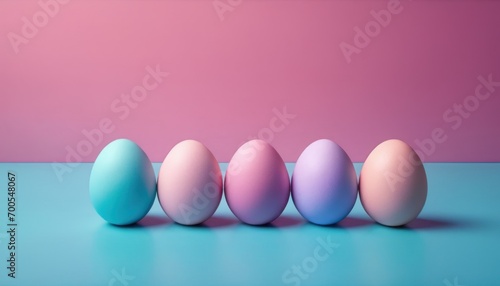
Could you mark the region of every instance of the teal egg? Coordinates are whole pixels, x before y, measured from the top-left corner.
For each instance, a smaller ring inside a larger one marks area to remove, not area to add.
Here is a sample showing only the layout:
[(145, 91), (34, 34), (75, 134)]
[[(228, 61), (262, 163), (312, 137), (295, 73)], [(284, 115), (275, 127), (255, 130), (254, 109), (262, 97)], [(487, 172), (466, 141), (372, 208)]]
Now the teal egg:
[(127, 225), (135, 223), (142, 219), (150, 210), (154, 202), (156, 195), (156, 177), (151, 162), (145, 153), (137, 144), (130, 140), (126, 139), (118, 139), (105, 146), (98, 156), (94, 164), (90, 175), (89, 186), (90, 199), (97, 213), (105, 220), (112, 224), (119, 225)]

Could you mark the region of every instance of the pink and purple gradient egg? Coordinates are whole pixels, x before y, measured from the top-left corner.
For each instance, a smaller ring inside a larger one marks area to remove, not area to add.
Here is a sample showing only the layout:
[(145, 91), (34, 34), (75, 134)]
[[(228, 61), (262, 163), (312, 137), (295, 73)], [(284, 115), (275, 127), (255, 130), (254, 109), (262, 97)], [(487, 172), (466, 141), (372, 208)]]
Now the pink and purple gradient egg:
[(224, 182), (226, 199), (229, 207), (236, 217), (242, 222), (253, 225), (260, 225), (270, 223), (280, 216), (287, 204), (290, 194), (290, 185), (289, 176), (283, 160), (276, 150), (268, 143), (262, 140), (251, 140), (242, 145), (233, 156), (229, 163)]

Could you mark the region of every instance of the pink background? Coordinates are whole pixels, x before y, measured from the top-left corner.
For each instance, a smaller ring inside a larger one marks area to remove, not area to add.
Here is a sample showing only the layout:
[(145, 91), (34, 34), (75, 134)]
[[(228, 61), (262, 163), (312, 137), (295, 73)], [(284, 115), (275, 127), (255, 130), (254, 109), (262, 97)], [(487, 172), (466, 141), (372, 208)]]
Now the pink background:
[[(362, 27), (374, 18), (369, 11), (387, 8), (387, 1), (284, 1), (244, 0), (220, 19), (211, 1), (90, 1), (74, 0), (59, 7), (60, 11), (25, 44), (21, 44), (17, 55), (7, 35), (11, 32), (21, 35), (23, 17), (30, 19), (41, 9), (37, 1), (13, 1), (0, 1), (0, 139), (0, 161), (43, 162), (66, 161), (68, 147), (74, 149), (85, 139), (82, 130), (96, 129), (103, 118), (109, 118), (116, 129), (80, 158), (84, 161), (93, 161), (105, 144), (117, 138), (126, 137), (140, 144), (153, 161), (160, 162), (177, 142), (186, 139), (199, 139), (211, 150), (219, 161), (228, 161), (239, 146), (250, 137), (264, 134), (275, 114), (273, 108), (297, 115), (281, 131), (274, 133), (271, 142), (286, 161), (294, 161), (308, 144), (319, 138), (329, 138), (342, 145), (354, 161), (362, 161), (377, 144), (388, 138), (401, 138), (418, 150), (417, 140), (428, 139), (435, 128), (442, 128), (447, 138), (425, 157), (423, 161), (500, 161), (500, 87), (454, 130), (443, 118), (445, 111), (474, 93), (480, 74), (500, 82), (500, 1), (401, 1), (403, 9), (359, 54), (352, 54), (352, 63), (347, 63), (339, 47), (340, 42), (353, 43), (355, 25)], [(170, 75), (122, 120), (111, 109), (112, 102), (139, 85), (146, 74), (146, 66), (158, 66)]]

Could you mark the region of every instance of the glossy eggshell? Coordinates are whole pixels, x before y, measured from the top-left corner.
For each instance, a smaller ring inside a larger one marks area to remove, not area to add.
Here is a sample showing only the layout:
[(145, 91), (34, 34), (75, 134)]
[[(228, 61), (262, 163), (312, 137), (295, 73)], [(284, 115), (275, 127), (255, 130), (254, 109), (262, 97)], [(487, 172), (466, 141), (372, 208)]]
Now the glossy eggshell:
[(298, 159), (295, 166), (292, 178), (292, 198), (295, 205), (301, 215), (309, 221), (316, 224), (325, 225), (334, 224), (345, 218), (351, 211), (356, 201), (358, 190), (357, 176), (352, 162), (348, 155), (339, 145), (332, 141), (325, 139), (321, 139), (310, 144), (302, 153)]
[(178, 223), (186, 225), (192, 225), (202, 223), (213, 215), (217, 208), (222, 198), (222, 175), (217, 161), (209, 149), (199, 142), (194, 140), (186, 140), (179, 143), (168, 153), (161, 166), (158, 177), (158, 197), (162, 208), (168, 216)]
[(112, 224), (119, 225), (126, 225), (134, 223), (140, 220), (147, 214), (154, 202), (156, 194), (156, 180), (154, 171), (151, 163), (149, 159), (142, 149), (135, 143), (127, 139), (118, 139), (105, 146), (96, 159), (91, 172), (89, 183), (89, 188), (90, 198), (93, 205), (98, 214), (105, 220)]
[(408, 223), (416, 218), (424, 207), (427, 195), (427, 182), (426, 173), (422, 162), (414, 150), (407, 144), (401, 140), (393, 139), (384, 142), (380, 144), (371, 152), (363, 165), (360, 175), (359, 189), (361, 202), (366, 212), (376, 221), (381, 224), (389, 226), (400, 226)]
[(238, 219), (247, 224), (258, 225), (269, 223), (278, 218), (286, 206), (290, 195), (290, 185), (289, 176), (283, 160), (275, 149), (268, 143), (262, 140), (251, 140), (242, 145), (233, 156), (229, 163), (224, 182), (226, 199), (229, 207)]

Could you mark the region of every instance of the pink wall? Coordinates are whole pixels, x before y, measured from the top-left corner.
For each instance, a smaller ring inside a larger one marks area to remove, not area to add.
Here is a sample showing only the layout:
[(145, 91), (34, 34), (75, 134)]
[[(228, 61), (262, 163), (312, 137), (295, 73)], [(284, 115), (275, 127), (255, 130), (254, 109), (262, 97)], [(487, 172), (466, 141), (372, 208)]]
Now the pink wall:
[[(228, 8), (219, 16), (212, 1), (123, 1), (41, 0), (50, 16), (37, 1), (14, 1), (0, 1), (0, 135), (0, 161), (63, 162), (68, 158), (68, 150), (78, 150), (81, 161), (93, 161), (102, 147), (114, 138), (127, 137), (139, 143), (154, 161), (162, 161), (167, 152), (179, 141), (190, 138), (202, 141), (212, 150), (219, 161), (228, 161), (238, 146), (251, 136), (263, 136), (274, 145), (286, 161), (295, 161), (302, 150), (315, 139), (330, 138), (342, 145), (354, 161), (363, 161), (375, 145), (388, 138), (401, 138), (423, 152), (425, 161), (500, 161), (500, 83), (485, 85), (477, 78), (500, 82), (500, 1), (403, 1), (399, 3), (384, 1), (309, 1), (219, 0), (220, 9)], [(81, 131), (100, 127), (107, 132), (91, 146)], [(365, 28), (367, 23), (373, 37), (367, 42), (356, 36), (355, 27)], [(357, 39), (359, 48), (350, 57), (350, 64), (340, 46), (354, 45)], [(372, 11), (386, 10), (390, 12), (379, 14), (385, 26), (374, 25)], [(148, 70), (157, 68), (169, 75), (152, 78)], [(276, 114), (286, 108), (290, 118), (284, 123)], [(121, 94), (132, 92), (137, 100), (121, 101)], [(435, 138), (426, 140), (426, 149), (415, 141), (431, 137), (433, 132)], [(464, 104), (467, 109), (453, 111), (454, 104)], [(391, 13), (391, 21), (383, 17)], [(24, 17), (32, 24), (22, 22)]]

